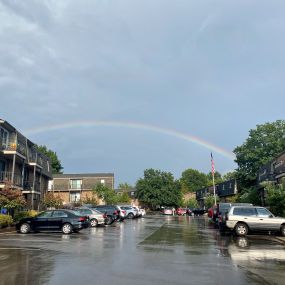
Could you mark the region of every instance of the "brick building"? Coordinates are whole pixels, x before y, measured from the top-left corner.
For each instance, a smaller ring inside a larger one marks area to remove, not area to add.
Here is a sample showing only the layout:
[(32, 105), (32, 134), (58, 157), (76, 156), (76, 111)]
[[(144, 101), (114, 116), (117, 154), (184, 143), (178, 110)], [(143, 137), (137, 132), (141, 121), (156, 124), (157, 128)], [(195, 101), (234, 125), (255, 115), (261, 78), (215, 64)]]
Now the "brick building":
[(53, 180), (50, 181), (49, 187), (49, 191), (54, 193), (55, 195), (59, 195), (62, 200), (63, 198), (64, 204), (73, 203), (83, 200), (87, 198), (92, 198), (95, 193), (91, 190), (98, 184), (102, 184), (114, 190), (114, 173), (94, 173), (92, 174), (53, 174)]

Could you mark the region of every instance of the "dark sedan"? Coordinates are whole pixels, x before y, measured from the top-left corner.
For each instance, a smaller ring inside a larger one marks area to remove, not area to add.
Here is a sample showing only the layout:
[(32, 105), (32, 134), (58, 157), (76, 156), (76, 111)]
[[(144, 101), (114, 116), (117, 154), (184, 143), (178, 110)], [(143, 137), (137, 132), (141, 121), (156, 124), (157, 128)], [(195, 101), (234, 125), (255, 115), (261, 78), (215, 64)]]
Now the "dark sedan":
[(31, 231), (60, 231), (64, 234), (69, 234), (73, 232), (78, 232), (84, 228), (88, 227), (88, 222), (87, 217), (81, 215), (78, 212), (70, 210), (52, 210), (48, 211), (45, 211), (34, 217), (24, 218), (19, 221), (16, 226), (17, 231), (23, 234), (29, 233)]

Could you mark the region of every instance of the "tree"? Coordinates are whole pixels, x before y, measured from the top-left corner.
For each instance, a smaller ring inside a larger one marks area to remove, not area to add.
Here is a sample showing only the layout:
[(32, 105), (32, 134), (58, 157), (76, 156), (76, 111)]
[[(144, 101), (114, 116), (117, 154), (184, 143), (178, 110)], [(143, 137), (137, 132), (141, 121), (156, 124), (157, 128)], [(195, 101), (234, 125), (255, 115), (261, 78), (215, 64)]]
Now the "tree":
[(20, 190), (15, 189), (14, 190), (10, 184), (6, 184), (4, 188), (0, 190), (0, 209), (1, 207), (9, 209), (14, 209), (18, 208), (23, 207), (26, 205), (26, 201)]
[(118, 197), (115, 191), (112, 189), (100, 183), (98, 183), (93, 189), (93, 190), (96, 194), (98, 198), (103, 200), (106, 204), (116, 204), (118, 200)]
[(285, 120), (278, 120), (272, 123), (266, 123), (262, 125), (257, 125), (256, 129), (251, 129), (249, 132), (249, 136), (246, 141), (242, 145), (235, 148), (234, 152), (236, 155), (236, 160), (235, 160), (238, 165), (237, 174), (237, 178), (243, 188), (247, 188), (251, 187), (255, 185), (257, 174), (260, 168), (261, 167), (270, 161), (279, 154), (285, 149)]
[(126, 183), (120, 183), (118, 187), (119, 189), (123, 191), (127, 191), (133, 188), (130, 184)]
[(200, 189), (206, 187), (209, 183), (209, 179), (206, 174), (202, 173), (197, 170), (193, 169), (186, 169), (182, 174), (182, 176), (180, 180), (181, 182), (182, 188), (184, 193), (191, 192), (195, 192)]
[(199, 207), (198, 201), (194, 198), (190, 198), (189, 200), (185, 201), (185, 206), (191, 209), (194, 209)]
[(229, 180), (236, 179), (237, 175), (237, 172), (235, 171), (231, 171), (233, 172), (229, 172), (225, 174), (224, 174), (222, 178), (223, 178), (223, 181), (227, 181)]
[(243, 203), (250, 203), (256, 205), (260, 205), (261, 201), (260, 202), (260, 197), (256, 188), (257, 187), (250, 187), (252, 188), (248, 188), (244, 189), (242, 193), (238, 196), (237, 201)]
[(277, 215), (278, 216), (285, 216), (285, 181), (284, 178), (281, 185), (277, 185), (269, 182), (264, 182), (263, 185), (265, 189), (266, 193), (266, 205), (268, 205), (273, 214)]
[(62, 207), (63, 205), (63, 201), (59, 196), (55, 196), (53, 193), (49, 192), (50, 193), (47, 193), (43, 199), (42, 203), (48, 208), (55, 208), (57, 209)]
[(42, 153), (48, 157), (49, 158), (50, 158), (52, 166), (52, 173), (54, 174), (58, 174), (62, 173), (63, 168), (61, 164), (61, 162), (58, 158), (56, 152), (55, 152), (51, 150), (47, 149), (47, 147), (43, 145), (39, 145), (41, 146), (37, 146), (38, 151)]
[[(223, 180), (221, 173), (217, 171), (216, 170), (214, 174), (215, 184), (218, 184), (224, 181)], [(212, 186), (213, 184), (212, 172), (209, 172), (207, 175), (208, 182), (208, 186)]]
[(131, 200), (127, 192), (123, 192), (122, 195), (118, 195), (117, 199), (118, 203), (127, 203), (127, 204), (131, 202)]
[[(204, 200), (204, 204), (206, 208), (207, 209), (211, 208), (215, 203), (215, 200), (214, 195), (210, 194), (211, 195), (207, 195)], [(217, 203), (219, 201), (219, 197), (217, 196), (216, 195), (216, 199)]]
[(144, 170), (144, 178), (139, 179), (136, 184), (136, 196), (140, 201), (145, 203), (149, 205), (153, 208), (160, 205), (167, 206), (177, 206), (181, 205), (182, 201), (182, 197), (181, 186), (179, 181), (175, 180), (173, 176), (170, 172), (165, 172), (158, 170), (150, 169)]

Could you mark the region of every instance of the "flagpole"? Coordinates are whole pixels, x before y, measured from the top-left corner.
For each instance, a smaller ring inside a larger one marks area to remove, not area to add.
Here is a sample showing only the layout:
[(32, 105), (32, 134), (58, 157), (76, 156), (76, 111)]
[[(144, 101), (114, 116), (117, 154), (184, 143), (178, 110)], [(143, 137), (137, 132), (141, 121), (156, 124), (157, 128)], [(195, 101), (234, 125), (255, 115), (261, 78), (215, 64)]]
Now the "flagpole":
[(213, 185), (214, 201), (214, 202), (215, 207), (217, 203), (215, 202), (217, 202), (216, 199), (216, 194), (215, 179), (214, 175), (215, 173), (215, 167), (212, 153), (211, 151), (211, 160), (212, 176)]

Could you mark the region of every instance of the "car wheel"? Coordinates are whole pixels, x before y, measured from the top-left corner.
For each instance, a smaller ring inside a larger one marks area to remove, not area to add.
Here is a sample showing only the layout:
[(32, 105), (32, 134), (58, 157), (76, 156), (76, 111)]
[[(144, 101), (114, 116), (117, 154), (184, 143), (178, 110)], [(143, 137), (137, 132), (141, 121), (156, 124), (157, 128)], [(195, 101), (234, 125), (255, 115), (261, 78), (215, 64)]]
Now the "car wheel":
[(65, 234), (71, 234), (72, 232), (72, 228), (71, 224), (67, 223), (65, 223), (62, 227), (62, 233)]
[(129, 213), (127, 217), (129, 218), (127, 219), (133, 219), (134, 218), (134, 214), (133, 213)]
[(107, 225), (111, 225), (113, 222), (114, 221), (112, 217), (111, 216), (107, 216), (105, 220), (105, 224)]
[(284, 236), (285, 236), (285, 225), (282, 225), (281, 229), (280, 232), (281, 230), (281, 235)]
[(23, 223), (20, 227), (20, 233), (25, 234), (29, 233), (30, 231), (30, 225), (27, 223)]
[(248, 226), (246, 224), (242, 223), (238, 223), (235, 228), (235, 233), (239, 236), (243, 236), (247, 235), (248, 231)]
[(90, 224), (91, 227), (96, 227), (98, 225), (98, 221), (95, 219), (91, 219)]

